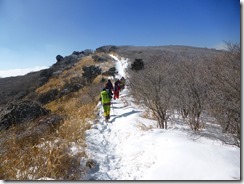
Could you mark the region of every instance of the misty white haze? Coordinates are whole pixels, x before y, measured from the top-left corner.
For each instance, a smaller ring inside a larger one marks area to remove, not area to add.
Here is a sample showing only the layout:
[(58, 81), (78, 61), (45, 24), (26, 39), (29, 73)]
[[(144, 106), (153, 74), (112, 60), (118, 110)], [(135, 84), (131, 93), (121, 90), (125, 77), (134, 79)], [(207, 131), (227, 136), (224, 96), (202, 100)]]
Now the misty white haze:
[(4, 78), (7, 77), (22, 76), (28, 73), (37, 71), (48, 68), (49, 67), (43, 66), (37, 66), (33, 68), (14, 69), (6, 70), (0, 70), (0, 77)]

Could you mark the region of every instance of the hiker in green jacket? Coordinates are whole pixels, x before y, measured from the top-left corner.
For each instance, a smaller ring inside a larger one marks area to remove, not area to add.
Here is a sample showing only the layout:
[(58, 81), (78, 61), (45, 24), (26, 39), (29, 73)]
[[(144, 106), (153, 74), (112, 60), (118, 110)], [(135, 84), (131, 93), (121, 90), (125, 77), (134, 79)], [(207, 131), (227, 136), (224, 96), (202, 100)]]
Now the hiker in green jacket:
[(100, 99), (103, 106), (104, 112), (104, 116), (107, 122), (110, 118), (110, 112), (111, 98), (112, 98), (109, 93), (109, 90), (107, 88), (103, 88), (103, 89), (100, 94)]

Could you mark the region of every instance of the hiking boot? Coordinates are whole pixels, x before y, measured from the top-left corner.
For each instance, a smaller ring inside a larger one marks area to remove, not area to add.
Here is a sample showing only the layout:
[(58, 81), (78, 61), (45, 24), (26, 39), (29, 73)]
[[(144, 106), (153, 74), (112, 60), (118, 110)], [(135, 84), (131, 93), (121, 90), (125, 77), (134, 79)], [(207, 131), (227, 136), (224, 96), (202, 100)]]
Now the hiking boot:
[(108, 114), (105, 119), (108, 120), (109, 120), (110, 116)]

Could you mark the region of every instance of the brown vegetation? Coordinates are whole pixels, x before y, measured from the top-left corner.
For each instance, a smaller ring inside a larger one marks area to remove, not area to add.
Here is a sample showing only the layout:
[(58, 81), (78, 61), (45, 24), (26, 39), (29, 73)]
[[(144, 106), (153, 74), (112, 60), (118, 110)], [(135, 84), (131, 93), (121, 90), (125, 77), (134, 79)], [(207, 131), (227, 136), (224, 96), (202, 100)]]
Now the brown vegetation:
[[(93, 82), (79, 89), (78, 91), (70, 92), (54, 100), (47, 103), (44, 107), (52, 112), (50, 113), (63, 117), (63, 121), (57, 127), (49, 126), (44, 119), (42, 124), (38, 120), (24, 123), (14, 126), (5, 131), (0, 132), (0, 147), (2, 148), (0, 152), (0, 179), (5, 180), (34, 180), (47, 177), (58, 180), (81, 180), (84, 169), (81, 168), (80, 161), (82, 157), (86, 157), (85, 152), (85, 131), (90, 128), (90, 124), (88, 123), (88, 119), (92, 120), (94, 115), (94, 110), (98, 102), (99, 92), (103, 84), (100, 82), (102, 77), (99, 74)], [(74, 80), (74, 78), (82, 78), (83, 67), (94, 65), (94, 62), (92, 58), (88, 56), (79, 61), (71, 68), (65, 70), (58, 75), (51, 77), (48, 82), (36, 90), (37, 96), (53, 90), (59, 91)], [(70, 149), (75, 147), (78, 151), (74, 152)]]

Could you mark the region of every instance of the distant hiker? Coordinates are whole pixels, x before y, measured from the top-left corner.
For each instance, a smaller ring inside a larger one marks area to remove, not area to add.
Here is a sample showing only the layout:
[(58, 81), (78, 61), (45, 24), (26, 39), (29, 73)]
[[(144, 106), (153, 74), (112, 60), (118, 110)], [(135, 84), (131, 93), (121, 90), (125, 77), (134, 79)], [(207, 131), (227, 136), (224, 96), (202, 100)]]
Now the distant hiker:
[(113, 92), (112, 93), (113, 90), (113, 85), (110, 79), (109, 79), (107, 83), (105, 84), (105, 88), (109, 90), (109, 93), (112, 98)]
[(103, 106), (104, 114), (104, 116), (107, 122), (110, 118), (110, 112), (111, 98), (112, 98), (109, 93), (109, 90), (104, 87), (100, 94), (100, 99)]
[(114, 85), (114, 99), (119, 99), (120, 83), (120, 82), (121, 81), (117, 80)]
[(123, 76), (120, 80), (120, 84), (121, 90), (123, 90), (125, 86), (125, 78)]

